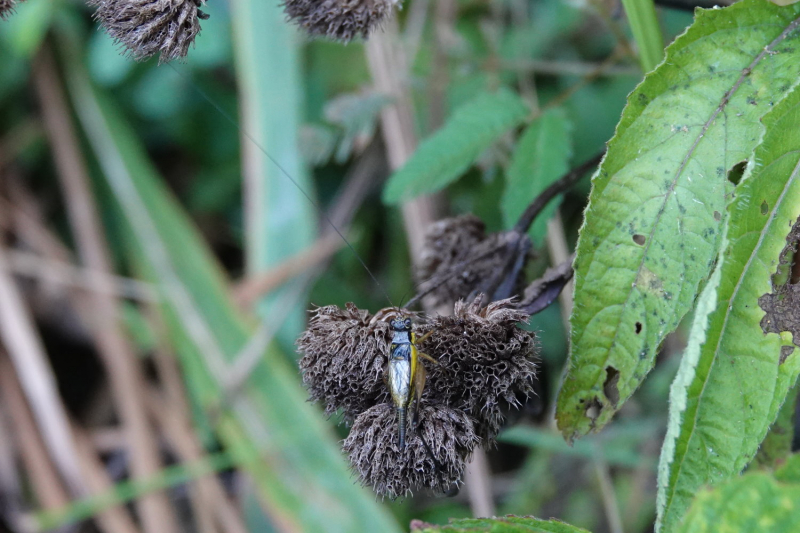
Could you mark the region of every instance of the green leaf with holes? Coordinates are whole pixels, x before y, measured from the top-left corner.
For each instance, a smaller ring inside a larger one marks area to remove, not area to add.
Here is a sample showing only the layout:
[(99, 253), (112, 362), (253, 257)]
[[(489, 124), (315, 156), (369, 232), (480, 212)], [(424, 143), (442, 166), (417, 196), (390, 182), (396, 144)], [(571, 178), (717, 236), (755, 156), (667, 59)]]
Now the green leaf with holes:
[(729, 223), (723, 239), (723, 249), (712, 279), (701, 295), (686, 351), (670, 394), (670, 416), (659, 468), (658, 521), (662, 531), (674, 531), (696, 491), (702, 486), (719, 482), (737, 474), (752, 460), (800, 371), (800, 359), (789, 335), (781, 335), (768, 325), (775, 317), (765, 313), (762, 297), (786, 286), (775, 275), (786, 269), (788, 235), (793, 247), (800, 236), (791, 229), (800, 216), (800, 130), (796, 126), (800, 120), (800, 90), (796, 89), (764, 117), (765, 137), (751, 159), (755, 161), (735, 191), (735, 198), (729, 207)]
[[(568, 170), (568, 164), (572, 151), (570, 133), (571, 125), (562, 109), (556, 108), (544, 111), (524, 132), (517, 143), (507, 174), (508, 182), (502, 198), (501, 207), (506, 227), (512, 228), (531, 201)], [(551, 202), (533, 223), (529, 232), (534, 243), (541, 245), (546, 233), (547, 222), (553, 215), (557, 207), (556, 202)]]
[(451, 520), (449, 524), (441, 526), (426, 524), (420, 524), (415, 528), (412, 524), (412, 529), (421, 533), (459, 533), (464, 532), (477, 533), (481, 532), (492, 533), (590, 533), (586, 530), (557, 520), (542, 520), (531, 517), (505, 516), (504, 517)]
[(682, 533), (729, 533), (752, 532), (791, 533), (800, 530), (800, 507), (796, 503), (800, 498), (800, 457), (792, 456), (784, 467), (772, 474), (761, 472), (748, 473), (740, 478), (730, 481), (711, 490), (707, 489), (698, 493), (684, 522), (677, 530)]
[(571, 365), (558, 399), (557, 416), (560, 429), (569, 440), (604, 426), (652, 368), (659, 345), (692, 307), (699, 289), (709, 276), (720, 247), (726, 202), (734, 186), (726, 179), (728, 172), (750, 156), (764, 133), (760, 119), (789, 92), (800, 77), (800, 39), (793, 22), (800, 14), (800, 6), (781, 8), (760, 0), (745, 0), (725, 9), (698, 10), (694, 24), (667, 49), (667, 59), (632, 92), (605, 158), (592, 182), (593, 187), (578, 245), (575, 266), (575, 306), (571, 321)]
[(437, 192), (462, 175), (484, 150), (491, 146), (501, 135), (522, 123), (530, 112), (520, 97), (507, 89), (500, 89), (492, 93), (483, 93), (456, 110), (446, 124), (431, 137), (423, 141), (405, 165), (390, 177), (383, 194), (384, 201), (389, 204), (397, 204), (420, 195)]

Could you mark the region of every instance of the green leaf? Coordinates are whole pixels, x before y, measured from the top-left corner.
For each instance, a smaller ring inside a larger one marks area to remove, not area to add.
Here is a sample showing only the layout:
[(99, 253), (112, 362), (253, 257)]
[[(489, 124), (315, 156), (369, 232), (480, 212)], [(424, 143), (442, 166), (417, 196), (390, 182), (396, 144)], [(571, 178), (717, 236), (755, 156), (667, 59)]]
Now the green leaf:
[[(527, 129), (518, 141), (507, 173), (508, 181), (501, 203), (506, 228), (512, 228), (529, 203), (552, 183), (569, 170), (568, 164), (571, 154), (570, 124), (563, 110), (557, 108), (544, 111)], [(552, 201), (539, 216), (531, 227), (529, 233), (535, 244), (541, 244), (546, 234), (547, 221), (552, 217), (558, 206)]]
[(237, 312), (229, 296), (224, 274), (192, 222), (155, 171), (137, 138), (112, 102), (92, 86), (71, 42), (65, 38), (62, 48), (69, 54), (64, 68), (74, 106), (114, 199), (117, 218), (124, 221), (127, 246), (135, 251), (132, 263), (157, 287), (163, 299), (162, 313), (167, 333), (181, 361), (189, 389), (207, 410), (215, 409), (216, 428), (227, 453), (249, 473), (274, 524), (305, 531), (398, 531), (397, 525), (370, 492), (354, 483), (334, 435), (320, 412), (308, 403), (297, 372), (274, 347), (268, 347), (245, 388), (230, 393), (222, 388), (231, 359), (239, 354), (252, 335), (252, 323)]
[(423, 533), (456, 533), (460, 532), (515, 533), (589, 533), (587, 530), (555, 520), (542, 520), (530, 517), (504, 516), (506, 517), (451, 520), (448, 525), (440, 526), (428, 525), (414, 530)]
[(592, 181), (592, 191), (578, 245), (575, 266), (575, 306), (571, 321), (571, 366), (558, 400), (557, 416), (559, 427), (568, 440), (603, 427), (651, 370), (659, 345), (691, 308), (701, 284), (709, 275), (719, 248), (727, 195), (733, 187), (726, 177), (727, 171), (750, 156), (762, 135), (760, 120), (800, 79), (800, 41), (792, 21), (800, 14), (800, 7), (780, 8), (759, 0), (745, 0), (725, 9), (698, 10), (695, 23), (667, 49), (667, 60), (632, 93), (600, 169)]
[(800, 358), (789, 342), (776, 333), (765, 333), (760, 323), (766, 314), (759, 305), (759, 297), (772, 291), (772, 275), (776, 272), (790, 230), (800, 214), (800, 131), (796, 126), (800, 118), (800, 91), (795, 90), (764, 117), (765, 137), (751, 159), (755, 162), (737, 187), (734, 200), (729, 207), (729, 223), (723, 241), (723, 251), (711, 280), (701, 295), (685, 355), (670, 394), (670, 416), (659, 468), (658, 525), (665, 531), (673, 531), (697, 490), (703, 485), (716, 483), (741, 472), (752, 459), (800, 370)]
[(422, 142), (406, 164), (390, 177), (383, 194), (384, 201), (389, 204), (397, 204), (423, 194), (430, 194), (440, 190), (459, 177), (475, 161), (478, 156), (506, 131), (522, 123), (530, 112), (520, 97), (507, 89), (500, 89), (495, 92), (481, 94), (455, 111), (446, 124), (431, 137)]
[(800, 481), (795, 474), (800, 468), (800, 457), (794, 455), (784, 468), (773, 476), (764, 472), (750, 473), (721, 485), (712, 490), (702, 490), (695, 498), (684, 522), (677, 530), (682, 533), (730, 533), (751, 532), (790, 533), (796, 532), (800, 526), (800, 508), (797, 504), (800, 499)]

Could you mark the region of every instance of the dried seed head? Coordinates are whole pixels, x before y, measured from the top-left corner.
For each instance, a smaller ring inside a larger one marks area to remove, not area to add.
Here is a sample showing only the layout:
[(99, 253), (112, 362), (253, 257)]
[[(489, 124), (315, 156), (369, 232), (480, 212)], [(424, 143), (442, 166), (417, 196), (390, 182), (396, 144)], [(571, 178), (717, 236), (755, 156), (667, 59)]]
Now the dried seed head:
[(397, 0), (286, 0), (284, 4), (285, 11), (289, 18), (305, 30), (312, 36), (323, 36), (344, 42), (348, 42), (359, 36), (367, 38), (372, 31), (391, 15)]
[(98, 6), (95, 17), (115, 41), (123, 46), (134, 59), (143, 60), (160, 53), (159, 63), (163, 63), (175, 59), (185, 57), (200, 29), (199, 19), (208, 17), (199, 8), (205, 0), (90, 0), (90, 4)]
[[(520, 238), (517, 234), (507, 233), (485, 234), (485, 224), (476, 216), (470, 214), (441, 220), (430, 225), (426, 232), (425, 239), (419, 265), (415, 274), (421, 293), (432, 287), (426, 301), (429, 306), (449, 305), (458, 300), (466, 298), (475, 292), (484, 292), (492, 288), (482, 286), (488, 281), (502, 274), (508, 262), (511, 240)], [(522, 288), (522, 275), (512, 284), (518, 293)]]
[(418, 430), (411, 429), (404, 449), (400, 450), (397, 443), (397, 419), (394, 406), (384, 403), (375, 406), (357, 417), (343, 447), (362, 483), (372, 487), (377, 494), (391, 498), (408, 495), (413, 489), (422, 488), (442, 492), (459, 483), (464, 471), (466, 458), (479, 442), (470, 419), (466, 414), (437, 403), (424, 403), (420, 409)]
[(16, 0), (0, 0), (0, 20), (4, 20), (13, 14), (15, 6), (16, 6), (17, 2)]
[(314, 310), (307, 329), (297, 341), (298, 351), (304, 356), (299, 360), (304, 383), (310, 392), (310, 399), (325, 404), (325, 412), (329, 415), (342, 408), (347, 423), (377, 403), (388, 401), (389, 395), (382, 378), (388, 357), (389, 341), (389, 325), (381, 320), (374, 320), (367, 311), (360, 310), (350, 302), (344, 310), (332, 305)]
[(420, 333), (433, 330), (432, 335), (421, 344), (420, 349), (439, 361), (439, 365), (428, 365), (429, 375), (426, 390), (430, 390), (432, 398), (453, 408), (462, 410), (475, 419), (477, 434), (489, 444), (500, 430), (503, 420), (503, 408), (507, 406), (519, 407), (517, 394), (530, 395), (536, 371), (535, 357), (536, 347), (535, 334), (518, 328), (516, 323), (527, 321), (528, 315), (510, 307), (511, 300), (496, 301), (482, 308), (478, 297), (473, 303), (457, 302), (452, 316), (439, 316), (420, 327)]

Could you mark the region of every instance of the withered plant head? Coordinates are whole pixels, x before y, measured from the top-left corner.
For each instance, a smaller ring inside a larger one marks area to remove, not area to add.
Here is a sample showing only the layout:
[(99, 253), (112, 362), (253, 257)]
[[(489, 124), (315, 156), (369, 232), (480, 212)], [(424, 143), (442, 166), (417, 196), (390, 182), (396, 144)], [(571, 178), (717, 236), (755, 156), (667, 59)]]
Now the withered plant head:
[(289, 18), (306, 31), (310, 36), (323, 36), (344, 42), (348, 42), (359, 36), (366, 38), (391, 15), (398, 0), (286, 0), (284, 4), (285, 11)]
[[(483, 220), (473, 215), (469, 214), (438, 221), (430, 225), (427, 229), (418, 267), (415, 274), (421, 292), (428, 292), (426, 303), (430, 306), (450, 305), (457, 300), (466, 298), (478, 292), (485, 292), (495, 289), (486, 284), (495, 279), (499, 284), (504, 271), (513, 259), (508, 256), (512, 251), (513, 240), (528, 237), (510, 232), (486, 234)], [(522, 269), (511, 282), (514, 294), (523, 289)]]
[(90, 0), (90, 4), (98, 6), (95, 17), (114, 40), (123, 46), (134, 59), (141, 61), (160, 53), (159, 63), (161, 63), (186, 56), (190, 47), (201, 28), (198, 20), (208, 18), (199, 8), (205, 0)]
[[(420, 430), (418, 436), (410, 427), (405, 451), (399, 449), (396, 414), (383, 378), (387, 366), (390, 340), (388, 320), (406, 311), (386, 308), (373, 316), (349, 303), (344, 310), (332, 305), (314, 310), (308, 328), (298, 340), (304, 382), (310, 392), (311, 399), (323, 403), (328, 414), (341, 409), (347, 422), (353, 423), (344, 447), (363, 483), (372, 486), (379, 495), (400, 496), (417, 487), (446, 490), (461, 479), (465, 459), (481, 439), (484, 446), (491, 445), (502, 424), (504, 407), (518, 405), (517, 394), (530, 394), (535, 373), (535, 334), (519, 329), (517, 323), (527, 320), (527, 314), (510, 307), (510, 300), (499, 301), (482, 308), (479, 297), (471, 303), (457, 302), (453, 316), (439, 316), (413, 324), (418, 337), (431, 330), (433, 334), (417, 346), (437, 362), (420, 361), (429, 374), (420, 405)], [(436, 466), (424, 443), (428, 444), (440, 468)], [(410, 408), (409, 418), (417, 407), (415, 402)]]
[(478, 435), (490, 445), (502, 426), (504, 408), (519, 407), (518, 393), (527, 396), (533, 393), (533, 383), (536, 373), (536, 334), (517, 327), (518, 322), (527, 322), (528, 314), (510, 307), (511, 299), (494, 302), (481, 308), (479, 296), (472, 303), (456, 302), (453, 316), (437, 316), (421, 328), (426, 332), (432, 330), (432, 335), (421, 344), (420, 349), (439, 361), (439, 365), (429, 365), (428, 386), (437, 400), (467, 413), (474, 419)]
[(0, 20), (4, 20), (13, 14), (15, 6), (16, 6), (17, 2), (16, 0), (0, 0)]
[(376, 320), (367, 312), (349, 303), (344, 310), (332, 305), (318, 308), (313, 311), (307, 329), (297, 341), (298, 350), (303, 356), (299, 362), (303, 375), (303, 382), (310, 392), (310, 399), (324, 404), (326, 414), (330, 415), (341, 409), (347, 422), (351, 422), (356, 416), (378, 403), (388, 401), (389, 395), (383, 380), (383, 374), (387, 364), (390, 338), (388, 321)]
[(393, 405), (385, 403), (376, 405), (357, 417), (343, 446), (355, 471), (364, 485), (371, 486), (378, 494), (393, 498), (405, 496), (418, 488), (425, 488), (440, 492), (444, 492), (461, 482), (466, 459), (479, 442), (470, 419), (464, 412), (436, 403), (423, 403), (419, 415), (419, 425), (410, 431), (405, 448), (401, 450), (397, 442), (397, 417)]

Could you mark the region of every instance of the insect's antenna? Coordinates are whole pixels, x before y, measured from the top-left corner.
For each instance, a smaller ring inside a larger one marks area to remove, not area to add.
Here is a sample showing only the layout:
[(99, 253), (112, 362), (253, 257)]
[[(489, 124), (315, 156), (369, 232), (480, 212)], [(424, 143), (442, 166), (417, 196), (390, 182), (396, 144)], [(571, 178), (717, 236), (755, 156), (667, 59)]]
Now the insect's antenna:
[(179, 76), (189, 83), (196, 92), (213, 107), (243, 135), (255, 145), (275, 166), (302, 194), (316, 209), (320, 215), (342, 240), (354, 255), (378, 287), (392, 307), (394, 307), (392, 301), (387, 292), (349, 241), (339, 229), (330, 219), (321, 207), (285, 169), (249, 132), (244, 129), (236, 119), (223, 109), (211, 98), (188, 76), (182, 73), (171, 63), (166, 64)]

